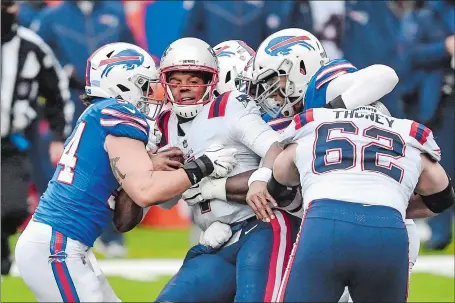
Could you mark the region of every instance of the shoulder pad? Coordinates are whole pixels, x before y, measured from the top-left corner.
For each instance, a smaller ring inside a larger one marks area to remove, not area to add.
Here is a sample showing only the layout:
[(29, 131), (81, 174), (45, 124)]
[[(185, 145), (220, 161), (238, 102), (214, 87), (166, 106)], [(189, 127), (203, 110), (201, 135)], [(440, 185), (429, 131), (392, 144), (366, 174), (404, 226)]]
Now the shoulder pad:
[(433, 134), (431, 130), (422, 124), (418, 123), (414, 121), (410, 121), (412, 122), (410, 126), (409, 137), (411, 138), (410, 145), (420, 150), (424, 153), (428, 154), (433, 160), (439, 162), (441, 159), (441, 153), (440, 149), (435, 140)]
[(144, 115), (139, 110), (129, 103), (124, 104), (114, 101), (109, 103), (100, 110), (100, 125), (105, 129), (107, 133), (115, 136), (128, 137), (142, 141), (146, 144), (148, 141), (149, 126)]
[(222, 117), (226, 115), (227, 110), (236, 112), (241, 111), (250, 106), (253, 102), (249, 96), (236, 90), (232, 90), (234, 91), (229, 91), (222, 94), (215, 99), (210, 105), (209, 113), (207, 118), (210, 119), (218, 117)]
[(354, 72), (358, 70), (357, 68), (348, 61), (344, 59), (337, 59), (331, 61), (327, 64), (319, 69), (318, 72), (314, 75), (315, 87), (317, 91), (325, 84), (336, 78), (341, 75)]
[(357, 68), (348, 61), (343, 59), (331, 60), (327, 65), (326, 65), (319, 69), (317, 73), (314, 76), (315, 86), (318, 91), (321, 87), (325, 84), (340, 76), (349, 73), (357, 72)]
[(310, 80), (304, 99), (304, 109), (313, 108), (318, 108), (323, 106), (327, 103), (326, 96), (326, 90), (330, 82), (340, 76), (349, 73), (357, 72), (357, 68), (348, 61), (343, 59), (337, 59), (328, 62), (328, 63), (320, 68)]
[(290, 144), (303, 137), (309, 133), (309, 131), (306, 127), (305, 129), (304, 126), (314, 121), (314, 109), (309, 109), (304, 111), (299, 114), (295, 115), (292, 121), (286, 129), (282, 132), (281, 137), (281, 144), (285, 146)]

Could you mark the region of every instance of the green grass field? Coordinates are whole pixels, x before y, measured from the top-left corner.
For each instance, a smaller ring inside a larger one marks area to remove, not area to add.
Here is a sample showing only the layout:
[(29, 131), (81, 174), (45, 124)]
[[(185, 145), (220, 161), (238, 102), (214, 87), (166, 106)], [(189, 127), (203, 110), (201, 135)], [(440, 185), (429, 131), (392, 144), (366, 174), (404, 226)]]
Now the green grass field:
[[(129, 258), (183, 258), (189, 246), (188, 240), (189, 236), (189, 231), (183, 230), (154, 230), (139, 228), (127, 234), (127, 242), (129, 250)], [(414, 273), (411, 278), (409, 298), (409, 302), (455, 302), (455, 279), (451, 278), (424, 273)], [(168, 276), (159, 277), (156, 281), (138, 281), (112, 276), (114, 277), (107, 277), (119, 298), (125, 302), (149, 302), (154, 300), (169, 278)], [(36, 302), (34, 296), (19, 277), (4, 277), (1, 286), (1, 302)], [(421, 248), (420, 255), (437, 254), (441, 254), (454, 255), (454, 244), (452, 240), (451, 245), (442, 252), (428, 252)], [(11, 240), (13, 246), (15, 242), (15, 238)], [(98, 255), (99, 260), (104, 258)]]

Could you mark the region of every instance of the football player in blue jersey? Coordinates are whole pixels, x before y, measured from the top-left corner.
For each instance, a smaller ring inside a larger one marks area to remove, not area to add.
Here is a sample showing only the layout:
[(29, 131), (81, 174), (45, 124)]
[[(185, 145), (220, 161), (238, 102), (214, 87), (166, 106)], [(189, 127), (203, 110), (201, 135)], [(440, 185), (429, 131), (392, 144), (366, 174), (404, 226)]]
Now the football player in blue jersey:
[[(78, 120), (75, 128), (65, 143), (64, 151), (54, 175), (41, 199), (33, 218), (18, 240), (16, 247), (16, 262), (22, 278), (40, 302), (77, 302), (81, 301), (100, 302), (119, 301), (97, 265), (90, 248), (110, 219), (112, 210), (117, 207), (131, 211), (130, 217), (138, 222), (142, 217), (142, 208), (161, 203), (181, 193), (207, 176), (222, 177), (231, 171), (235, 164), (235, 149), (224, 150), (219, 146), (209, 147), (202, 156), (183, 165), (172, 163), (177, 168), (172, 171), (158, 171), (146, 149), (149, 130), (147, 118), (154, 119), (163, 104), (154, 99), (154, 90), (158, 78), (153, 59), (146, 51), (134, 45), (125, 43), (112, 43), (99, 48), (88, 58), (86, 73), (86, 95), (83, 99), (90, 104)], [(134, 205), (116, 205), (114, 197), (121, 186)], [(168, 156), (179, 156), (182, 152), (170, 152)]]

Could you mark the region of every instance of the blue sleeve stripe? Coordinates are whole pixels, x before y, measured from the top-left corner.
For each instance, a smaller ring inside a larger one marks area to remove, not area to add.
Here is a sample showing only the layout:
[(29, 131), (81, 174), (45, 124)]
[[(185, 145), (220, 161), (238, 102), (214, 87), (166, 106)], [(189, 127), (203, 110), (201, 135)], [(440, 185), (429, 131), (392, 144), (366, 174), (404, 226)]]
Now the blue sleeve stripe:
[(100, 124), (105, 127), (114, 127), (120, 124), (131, 126), (137, 129), (143, 133), (147, 136), (148, 136), (148, 134), (146, 128), (134, 122), (129, 121), (121, 119), (105, 119), (101, 118), (100, 120)]
[(316, 84), (316, 88), (317, 90), (321, 88), (323, 85), (344, 74), (348, 73), (348, 71), (344, 70), (339, 70), (339, 71), (334, 74), (333, 74), (325, 79), (321, 81)]
[(147, 128), (148, 124), (145, 120), (132, 114), (130, 114), (120, 111), (112, 109), (107, 108), (103, 108), (105, 109), (102, 109), (101, 114), (102, 114), (113, 117), (118, 118), (139, 124), (146, 128)]
[(335, 72), (342, 70), (351, 69), (358, 70), (352, 64), (348, 63), (343, 63), (339, 64), (336, 64), (323, 70), (322, 72), (317, 75), (316, 81), (318, 81), (322, 79), (322, 78), (330, 73)]

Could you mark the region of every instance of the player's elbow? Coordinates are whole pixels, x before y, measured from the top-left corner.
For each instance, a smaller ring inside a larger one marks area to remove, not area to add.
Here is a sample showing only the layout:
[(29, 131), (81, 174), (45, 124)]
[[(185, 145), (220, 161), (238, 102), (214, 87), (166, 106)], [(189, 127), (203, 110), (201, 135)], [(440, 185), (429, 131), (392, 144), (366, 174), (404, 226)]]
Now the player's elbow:
[(140, 207), (145, 208), (156, 204), (154, 199), (147, 194), (147, 191), (143, 190), (138, 193), (137, 198), (135, 201)]
[(384, 85), (384, 88), (388, 90), (390, 93), (399, 82), (399, 78), (397, 74), (394, 69), (386, 65), (378, 64), (376, 64), (371, 66), (375, 71), (375, 79), (377, 79), (381, 81), (381, 85)]
[(153, 185), (148, 186), (150, 187), (145, 188), (145, 187), (138, 190), (137, 197), (135, 201), (138, 205), (144, 208), (151, 206), (156, 205), (168, 200), (170, 197), (163, 195), (163, 191)]

